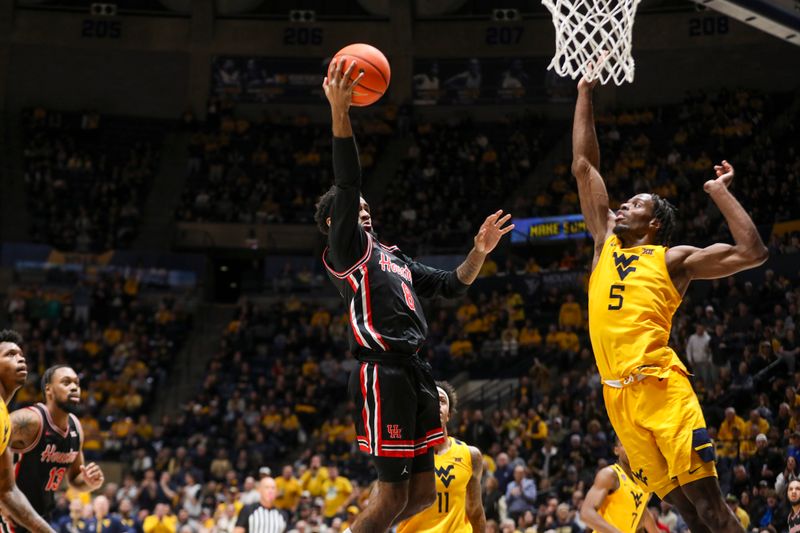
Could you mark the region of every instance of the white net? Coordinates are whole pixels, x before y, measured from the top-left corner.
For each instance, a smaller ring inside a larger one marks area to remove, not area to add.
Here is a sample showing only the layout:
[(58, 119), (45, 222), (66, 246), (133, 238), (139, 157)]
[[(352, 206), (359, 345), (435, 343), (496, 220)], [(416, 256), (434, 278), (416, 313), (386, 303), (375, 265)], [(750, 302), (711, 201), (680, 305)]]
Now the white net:
[(625, 81), (632, 82), (634, 78), (634, 61), (632, 55), (632, 33), (636, 11), (641, 0), (542, 0), (543, 5), (551, 11), (556, 37), (556, 52), (548, 68), (563, 76), (569, 76), (574, 79), (584, 75), (591, 80), (599, 78), (603, 85), (611, 81), (620, 86)]

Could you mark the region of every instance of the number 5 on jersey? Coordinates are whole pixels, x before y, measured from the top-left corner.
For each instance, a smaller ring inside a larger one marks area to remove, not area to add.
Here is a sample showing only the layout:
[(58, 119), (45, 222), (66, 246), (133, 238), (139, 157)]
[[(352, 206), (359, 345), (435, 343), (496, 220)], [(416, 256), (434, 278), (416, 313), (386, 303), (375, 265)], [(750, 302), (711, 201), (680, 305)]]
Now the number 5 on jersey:
[(622, 294), (625, 290), (625, 286), (620, 284), (615, 284), (610, 286), (609, 298), (617, 303), (609, 303), (608, 310), (619, 310), (622, 308), (624, 299)]

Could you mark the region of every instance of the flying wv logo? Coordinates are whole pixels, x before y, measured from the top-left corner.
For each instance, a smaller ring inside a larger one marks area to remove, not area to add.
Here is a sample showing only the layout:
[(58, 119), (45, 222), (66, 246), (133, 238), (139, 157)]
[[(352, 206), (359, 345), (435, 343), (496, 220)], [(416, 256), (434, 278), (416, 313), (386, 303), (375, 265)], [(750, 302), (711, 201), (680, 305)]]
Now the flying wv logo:
[(641, 467), (638, 472), (633, 472), (632, 475), (646, 486), (647, 486), (647, 482), (648, 480), (647, 476), (644, 475), (643, 470)]
[(634, 500), (636, 510), (637, 509), (638, 509), (642, 503), (642, 494), (631, 491), (631, 494)]
[(435, 472), (446, 488), (449, 488), (450, 483), (454, 480), (456, 476), (451, 474), (453, 468), (452, 464), (444, 468), (435, 467)]
[(624, 280), (627, 276), (629, 274), (636, 271), (636, 267), (630, 265), (639, 259), (639, 255), (634, 255), (628, 256), (614, 252), (613, 255), (615, 265), (621, 280)]

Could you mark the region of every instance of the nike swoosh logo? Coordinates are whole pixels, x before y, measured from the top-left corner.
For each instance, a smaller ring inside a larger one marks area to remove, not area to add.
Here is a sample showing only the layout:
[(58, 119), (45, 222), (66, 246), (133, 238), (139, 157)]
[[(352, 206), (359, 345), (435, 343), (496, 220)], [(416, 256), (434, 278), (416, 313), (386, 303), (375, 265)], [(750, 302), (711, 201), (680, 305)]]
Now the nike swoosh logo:
[(702, 465), (693, 470), (689, 470), (688, 473), (690, 475), (694, 474), (696, 472), (703, 467), (702, 466)]

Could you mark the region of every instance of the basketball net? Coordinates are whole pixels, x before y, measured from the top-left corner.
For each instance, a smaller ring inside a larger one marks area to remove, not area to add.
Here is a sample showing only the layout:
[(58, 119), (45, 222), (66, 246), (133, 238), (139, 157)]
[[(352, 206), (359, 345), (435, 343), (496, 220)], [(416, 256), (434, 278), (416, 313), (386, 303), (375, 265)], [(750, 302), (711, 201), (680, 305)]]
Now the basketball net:
[(632, 82), (634, 78), (634, 61), (632, 55), (632, 33), (636, 11), (641, 0), (542, 0), (543, 5), (551, 12), (556, 36), (556, 52), (548, 67), (562, 76), (568, 76), (574, 79), (584, 76), (590, 81), (599, 78), (602, 85), (612, 81), (619, 86), (624, 82)]

